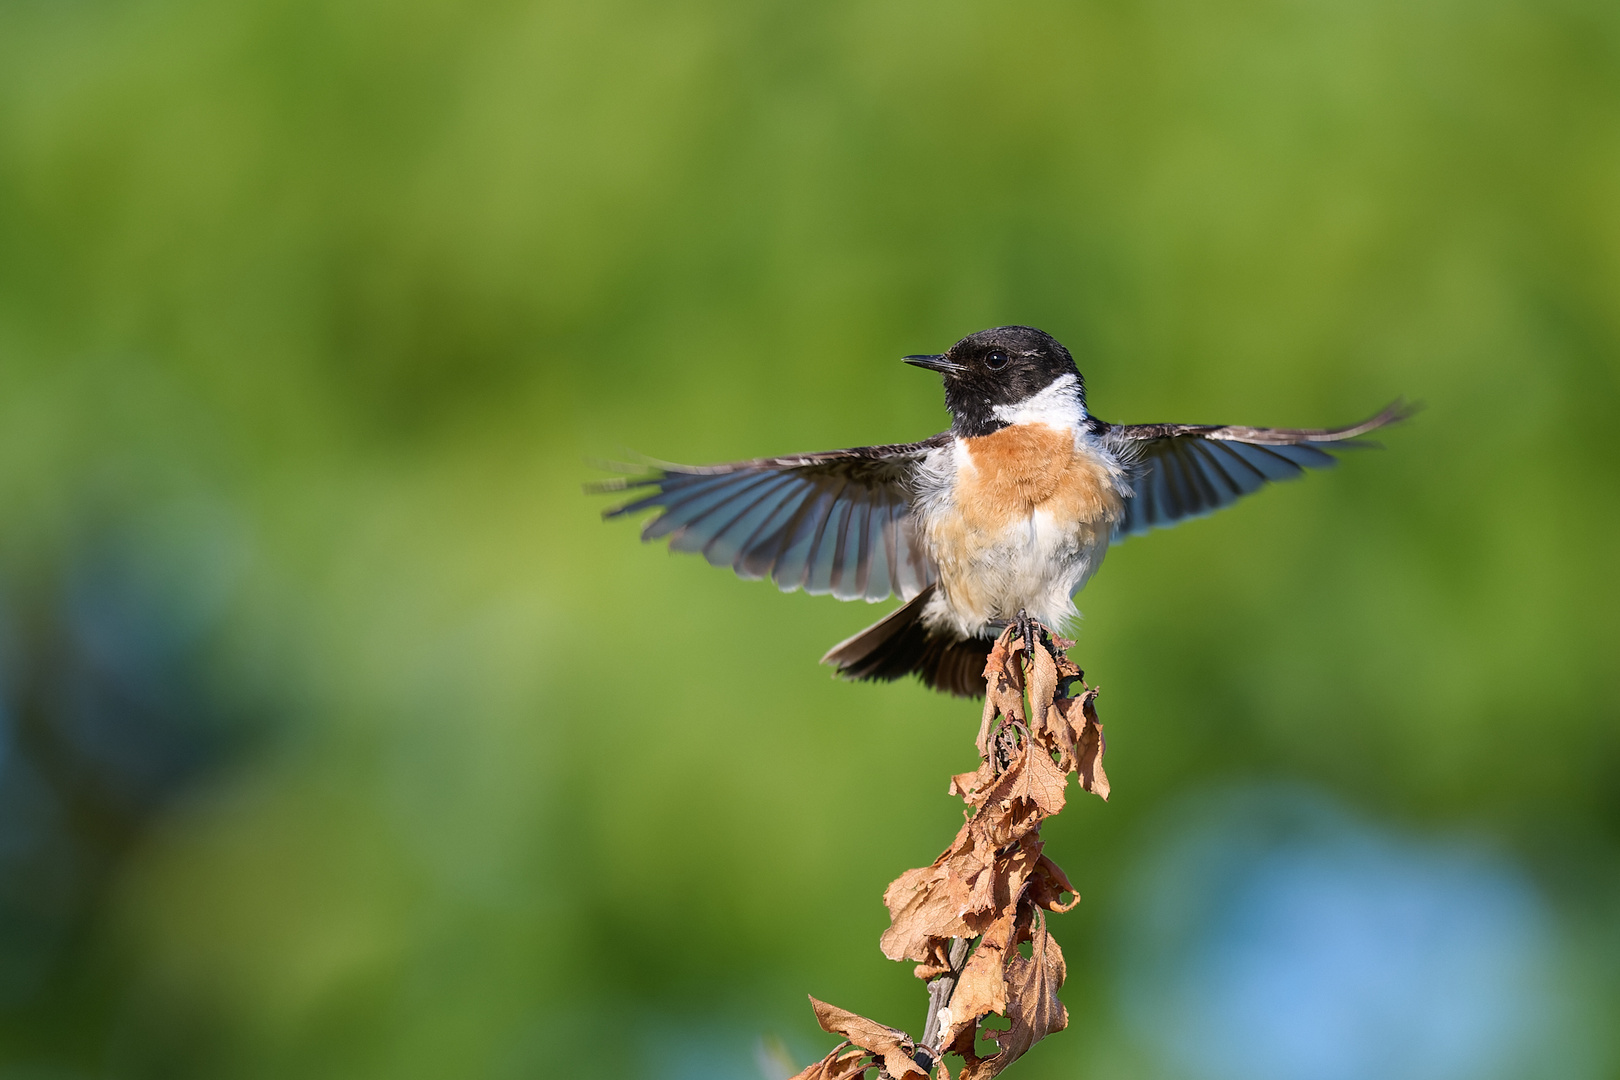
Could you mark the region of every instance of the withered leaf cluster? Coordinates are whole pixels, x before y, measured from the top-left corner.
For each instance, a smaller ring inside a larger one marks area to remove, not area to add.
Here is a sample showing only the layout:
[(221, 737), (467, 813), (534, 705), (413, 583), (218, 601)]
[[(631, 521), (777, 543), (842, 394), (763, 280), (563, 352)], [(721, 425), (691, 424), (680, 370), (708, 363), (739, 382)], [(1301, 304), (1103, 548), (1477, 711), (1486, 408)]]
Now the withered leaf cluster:
[[(1051, 637), (1055, 649), (1027, 648), (1025, 638), (1009, 628), (995, 644), (985, 668), (987, 691), (978, 741), (979, 769), (952, 777), (949, 790), (967, 804), (964, 823), (950, 847), (929, 866), (904, 872), (883, 894), (892, 920), (880, 943), (890, 959), (915, 961), (917, 977), (931, 981), (931, 1015), (923, 1041), (811, 998), (820, 1026), (848, 1040), (793, 1080), (837, 1080), (864, 1076), (875, 1067), (880, 1078), (928, 1077), (937, 1066), (940, 1080), (952, 1080), (944, 1055), (962, 1058), (958, 1080), (983, 1080), (996, 1076), (1041, 1038), (1066, 1026), (1068, 1016), (1057, 994), (1066, 974), (1062, 951), (1046, 930), (1046, 913), (1067, 911), (1080, 900), (1064, 872), (1042, 853), (1041, 822), (1064, 807), (1069, 774), (1075, 774), (1081, 789), (1108, 798), (1108, 782), (1102, 766), (1104, 738), (1094, 707), (1096, 691), (1083, 685), (1082, 673), (1062, 652), (1073, 643)], [(978, 1055), (981, 1039), (998, 1045), (988, 1057)], [(1005, 1029), (985, 1026), (990, 1017), (1006, 1018)], [(1068, 687), (1078, 681), (1083, 692), (1069, 697)], [(1029, 957), (1018, 948), (1028, 942)]]

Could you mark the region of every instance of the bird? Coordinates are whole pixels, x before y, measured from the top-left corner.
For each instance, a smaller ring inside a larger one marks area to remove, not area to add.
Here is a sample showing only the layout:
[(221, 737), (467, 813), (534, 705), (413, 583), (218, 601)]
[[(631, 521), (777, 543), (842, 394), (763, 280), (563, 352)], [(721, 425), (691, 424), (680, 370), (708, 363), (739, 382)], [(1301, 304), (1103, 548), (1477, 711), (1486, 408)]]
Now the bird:
[(928, 687), (965, 698), (983, 695), (983, 669), (995, 639), (1009, 626), (1064, 629), (1078, 614), (1074, 601), (1114, 543), (1221, 509), (1267, 484), (1337, 463), (1331, 451), (1371, 444), (1360, 437), (1412, 413), (1400, 399), (1360, 423), (1326, 430), (1170, 423), (1114, 425), (1090, 413), (1084, 379), (1068, 349), (1043, 330), (1015, 324), (966, 335), (943, 353), (904, 356), (905, 363), (940, 374), (951, 427), (921, 442), (860, 447), (695, 467), (666, 464), (592, 486), (595, 492), (629, 491), (634, 497), (602, 512), (609, 519), (657, 509), (642, 529), (643, 540), (668, 539), (671, 551), (694, 552), (746, 579), (770, 579), (779, 589), (878, 602), (897, 594), (903, 603), (884, 618), (831, 648), (823, 658), (843, 679), (891, 681), (914, 674)]

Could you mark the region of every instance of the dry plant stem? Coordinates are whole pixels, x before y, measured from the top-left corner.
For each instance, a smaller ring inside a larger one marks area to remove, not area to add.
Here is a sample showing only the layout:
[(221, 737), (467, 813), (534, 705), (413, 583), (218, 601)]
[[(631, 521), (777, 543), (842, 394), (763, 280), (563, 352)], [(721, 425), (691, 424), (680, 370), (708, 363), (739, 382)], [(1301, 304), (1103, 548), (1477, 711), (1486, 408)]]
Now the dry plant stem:
[[(1044, 1037), (1066, 1027), (1069, 1017), (1057, 994), (1067, 973), (1061, 949), (1048, 932), (1046, 913), (1070, 910), (1080, 899), (1064, 872), (1042, 853), (1041, 823), (1065, 806), (1070, 775), (1082, 790), (1107, 798), (1110, 785), (1102, 768), (1103, 732), (1094, 708), (1095, 688), (1068, 698), (1068, 688), (1084, 678), (1063, 651), (1073, 643), (1052, 637), (1040, 624), (1022, 619), (1003, 633), (987, 658), (985, 706), (977, 742), (978, 769), (953, 777), (948, 789), (967, 805), (957, 838), (931, 865), (906, 871), (883, 893), (892, 921), (879, 944), (889, 959), (914, 961), (929, 990), (928, 1014), (921, 1039), (811, 998), (821, 1028), (847, 1040), (794, 1080), (856, 1080), (874, 1069), (893, 1080), (926, 1080), (932, 1074), (952, 1080), (992, 1080)], [(998, 1047), (990, 1056), (980, 1056), (978, 1046), (992, 1040)], [(945, 1055), (961, 1058), (958, 1072), (947, 1070)], [(1007, 1027), (987, 1026), (992, 1016), (1005, 1019)], [(1029, 942), (1028, 958), (1019, 949)]]
[(929, 997), (928, 1012), (921, 1045), (936, 1063), (940, 1057), (939, 1038), (942, 1019), (941, 1011), (949, 1005), (962, 971), (971, 942), (967, 937), (952, 938), (948, 961), (951, 970), (928, 984)]

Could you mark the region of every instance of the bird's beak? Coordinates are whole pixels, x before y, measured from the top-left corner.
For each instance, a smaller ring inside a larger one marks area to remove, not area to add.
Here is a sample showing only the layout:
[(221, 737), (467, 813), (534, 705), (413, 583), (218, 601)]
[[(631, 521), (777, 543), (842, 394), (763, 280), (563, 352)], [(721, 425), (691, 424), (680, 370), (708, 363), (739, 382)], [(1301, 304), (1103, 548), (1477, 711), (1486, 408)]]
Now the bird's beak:
[(927, 355), (913, 355), (902, 357), (905, 363), (946, 374), (959, 373), (967, 369), (950, 361), (943, 354), (929, 354)]

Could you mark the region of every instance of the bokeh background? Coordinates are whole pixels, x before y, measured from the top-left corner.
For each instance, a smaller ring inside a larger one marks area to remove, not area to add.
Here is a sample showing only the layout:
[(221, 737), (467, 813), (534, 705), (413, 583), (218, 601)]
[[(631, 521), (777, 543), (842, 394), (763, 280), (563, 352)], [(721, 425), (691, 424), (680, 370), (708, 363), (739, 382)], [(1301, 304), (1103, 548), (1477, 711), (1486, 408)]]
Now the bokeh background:
[(1069, 960), (1070, 1030), (1039, 1045), (1016, 1074), (1108, 1080), (1427, 1080), (1620, 1076), (1612, 1022), (1620, 999), (1620, 233), (1620, 7), (1594, 0), (1216, 0), (448, 3), (443, 0), (5, 0), (0, 35), (0, 1077), (779, 1077), (827, 1049), (804, 993), (916, 1030), (922, 988), (877, 951), (884, 884), (943, 849), (960, 820), (944, 778), (970, 765), (978, 708), (905, 685), (841, 685), (815, 660), (880, 611), (746, 583), (599, 521), (589, 460), (637, 452), (689, 463), (923, 437), (946, 422), (936, 379), (896, 362), (991, 324), (1039, 324), (1073, 347), (1103, 418), (1320, 425), (1353, 421), (1403, 393), (1429, 408), (1371, 452), (1207, 519), (1121, 545), (1085, 594), (1076, 656), (1102, 690), (1114, 800), (1079, 799), (1046, 833), (1086, 900), (1053, 924)]

